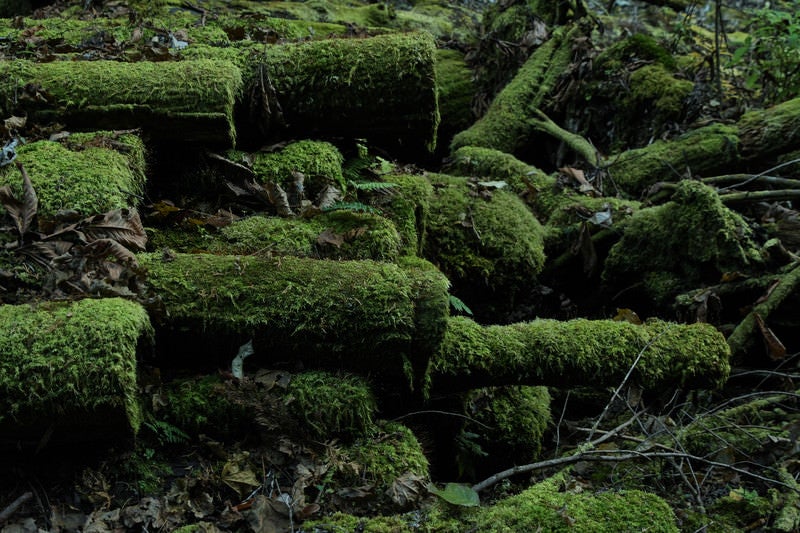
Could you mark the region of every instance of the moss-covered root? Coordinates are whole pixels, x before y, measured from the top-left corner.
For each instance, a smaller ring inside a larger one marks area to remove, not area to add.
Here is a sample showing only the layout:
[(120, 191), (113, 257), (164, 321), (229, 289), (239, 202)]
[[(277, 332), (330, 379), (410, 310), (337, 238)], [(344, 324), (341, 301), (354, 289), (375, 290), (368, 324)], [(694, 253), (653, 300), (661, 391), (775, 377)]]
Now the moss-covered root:
[(475, 118), (472, 109), (472, 99), (475, 92), (475, 85), (473, 81), (473, 74), (466, 62), (463, 53), (457, 50), (449, 49), (438, 49), (436, 55), (436, 70), (438, 97), (441, 117), (437, 146), (446, 148), (455, 133), (465, 130), (473, 123)]
[[(51, 220), (60, 209), (74, 210), (85, 216), (133, 206), (145, 185), (144, 167), (145, 163), (143, 143), (138, 136), (130, 134), (119, 135), (111, 132), (74, 134), (58, 142), (41, 141), (21, 146), (18, 150), (18, 161), (22, 163), (30, 177), (38, 198), (38, 216)], [(0, 184), (11, 186), (18, 198), (21, 198), (22, 186), (21, 174), (12, 164), (0, 170)]]
[(150, 340), (151, 330), (147, 312), (138, 304), (119, 299), (86, 300), (69, 303), (48, 303), (37, 307), (4, 305), (0, 309), (0, 434), (25, 440), (31, 439), (34, 446), (49, 429), (53, 431), (51, 442), (71, 442), (84, 439), (114, 439), (135, 434), (141, 422), (140, 408), (137, 400), (136, 367), (137, 346)]
[(658, 141), (644, 148), (629, 150), (609, 159), (608, 171), (617, 187), (626, 194), (639, 196), (654, 184), (661, 181), (674, 182), (686, 177), (717, 175), (723, 169), (729, 167), (739, 159), (739, 141), (737, 127), (716, 124), (694, 130), (674, 140), (668, 141)]
[(0, 78), (7, 82), (0, 84), (0, 112), (5, 116), (23, 113), (40, 121), (59, 121), (71, 128), (84, 129), (100, 127), (118, 129), (143, 127), (151, 136), (172, 141), (198, 141), (231, 146), (235, 139), (233, 120), (234, 103), (241, 90), (242, 79), (240, 70), (230, 62), (207, 60), (172, 62), (154, 62), (122, 63), (111, 61), (61, 61), (37, 63), (16, 59), (12, 61), (0, 61)]
[(658, 305), (670, 305), (677, 294), (701, 285), (717, 283), (725, 272), (745, 271), (762, 262), (761, 255), (753, 239), (753, 233), (741, 216), (724, 206), (713, 189), (699, 182), (686, 180), (679, 183), (671, 202), (635, 213), (626, 226), (622, 239), (613, 246), (605, 263), (603, 278), (609, 292), (629, 288), (634, 282), (641, 281), (644, 295)]
[[(161, 254), (141, 254), (139, 263), (148, 269), (150, 286), (163, 300), (167, 313), (167, 326), (190, 327), (199, 334), (256, 334), (259, 354), (266, 358), (307, 360), (314, 366), (333, 366), (362, 373), (375, 372), (402, 378), (408, 361), (407, 355), (412, 342), (422, 335), (433, 335), (444, 328), (431, 326), (445, 320), (448, 314), (447, 281), (439, 272), (419, 269), (402, 269), (396, 265), (366, 261), (328, 261), (287, 257), (270, 259), (253, 257), (178, 254), (174, 257), (162, 258)], [(416, 354), (426, 363), (430, 354)], [(438, 345), (438, 339), (430, 338), (429, 345)], [(430, 301), (436, 301), (435, 309), (425, 304)], [(439, 281), (430, 283), (431, 275)]]
[[(375, 143), (416, 152), (433, 150), (439, 121), (435, 75), (435, 42), (429, 33), (410, 33), (378, 36), (368, 39), (334, 39), (270, 47), (265, 56), (255, 59), (266, 64), (290, 131), (297, 135), (310, 132), (366, 138)], [(259, 84), (262, 77), (254, 76), (255, 82)]]
[(451, 144), (451, 150), (455, 150), (463, 146), (476, 146), (496, 149), (508, 153), (512, 153), (529, 139), (530, 135), (537, 129), (529, 120), (543, 104), (559, 77), (566, 69), (572, 57), (573, 42), (582, 32), (577, 24), (571, 27), (565, 26), (555, 30), (551, 38), (537, 49), (520, 69), (517, 74), (495, 98), (485, 115), (468, 129), (456, 135)]
[(433, 506), (426, 514), (400, 515), (371, 518), (361, 518), (341, 513), (303, 524), (307, 529), (322, 533), (354, 533), (364, 531), (379, 533), (409, 533), (419, 531), (435, 533), (460, 533), (466, 531), (479, 531), (483, 533), (496, 533), (545, 531), (556, 533), (620, 533), (648, 531), (663, 533), (677, 533), (676, 518), (668, 503), (658, 496), (638, 490), (612, 491), (597, 493), (569, 489), (569, 478), (564, 474), (559, 474), (520, 493), (488, 506), (475, 508)]
[[(757, 341), (758, 323), (759, 319), (766, 322), (770, 315), (790, 296), (797, 293), (798, 286), (800, 286), (800, 266), (796, 266), (781, 276), (779, 282), (771, 288), (768, 295), (763, 302), (756, 304), (727, 339), (733, 355), (738, 361), (744, 358)], [(775, 354), (779, 358), (783, 354)]]
[(729, 373), (729, 348), (723, 336), (709, 324), (682, 325), (654, 320), (641, 325), (615, 321), (577, 319), (568, 321), (540, 320), (503, 326), (483, 326), (463, 317), (449, 318), (445, 339), (431, 366), (432, 389), (456, 390), (497, 384), (558, 384), (562, 386), (580, 385), (594, 387), (618, 386), (632, 368), (631, 379), (647, 389), (669, 386), (712, 388), (723, 385)]
[(509, 295), (523, 290), (540, 271), (544, 262), (544, 233), (540, 224), (517, 195), (505, 190), (482, 186), (480, 182), (449, 176), (431, 174), (429, 178), (434, 187), (427, 227), (428, 231), (423, 255), (439, 266), (456, 286), (486, 287), (503, 290)]

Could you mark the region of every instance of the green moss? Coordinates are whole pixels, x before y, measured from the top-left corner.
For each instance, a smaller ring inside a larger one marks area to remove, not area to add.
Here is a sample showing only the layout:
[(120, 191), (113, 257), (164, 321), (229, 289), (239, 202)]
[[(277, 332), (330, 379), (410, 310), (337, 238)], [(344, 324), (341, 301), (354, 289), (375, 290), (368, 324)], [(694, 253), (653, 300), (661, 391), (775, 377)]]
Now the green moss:
[(343, 455), (359, 467), (356, 472), (341, 472), (337, 481), (345, 486), (349, 484), (357, 486), (365, 481), (374, 485), (379, 493), (383, 493), (398, 477), (409, 473), (425, 479), (429, 478), (428, 461), (419, 442), (411, 430), (402, 424), (394, 422), (383, 422), (377, 431), (358, 440), (342, 450)]
[(79, 428), (100, 430), (108, 436), (116, 429), (124, 434), (136, 433), (141, 422), (136, 383), (136, 349), (140, 341), (152, 334), (146, 311), (137, 304), (119, 299), (85, 300), (70, 303), (49, 303), (35, 307), (6, 305), (0, 306), (0, 355), (0, 422), (7, 431), (44, 430), (50, 423), (73, 432)]
[(312, 371), (293, 376), (287, 389), (286, 401), (290, 413), (304, 422), (307, 429), (317, 438), (326, 440), (335, 436), (352, 438), (364, 434), (373, 427), (373, 418), (377, 408), (375, 399), (368, 383), (360, 376), (344, 374), (336, 375), (319, 371)]
[(690, 168), (694, 177), (702, 177), (705, 172), (713, 171), (736, 162), (739, 158), (739, 146), (738, 129), (730, 126), (716, 124), (694, 130), (676, 139), (669, 141), (657, 141), (644, 148), (629, 150), (609, 159), (610, 163), (608, 171), (618, 188), (630, 195), (639, 195), (652, 185), (660, 181), (677, 181), (682, 177), (680, 169)]
[(753, 110), (743, 115), (738, 123), (742, 145), (743, 156), (747, 158), (760, 157), (765, 157), (795, 146), (798, 141), (798, 131), (800, 131), (800, 98), (796, 98), (769, 108), (765, 110)]
[[(283, 218), (255, 216), (236, 221), (219, 231), (221, 238), (208, 243), (205, 248), (215, 253), (239, 254), (278, 255), (340, 259), (370, 259), (389, 262), (396, 260), (401, 249), (401, 239), (393, 223), (387, 219), (376, 214), (339, 210), (320, 214), (310, 219)], [(318, 239), (323, 232), (340, 237), (341, 245), (320, 243)]]
[(280, 151), (271, 153), (257, 153), (253, 155), (253, 169), (262, 181), (284, 185), (292, 182), (292, 172), (301, 172), (306, 176), (305, 187), (318, 193), (327, 183), (334, 186), (343, 192), (346, 186), (342, 173), (342, 167), (343, 157), (336, 147), (329, 143), (320, 141), (304, 140), (289, 144)]
[(667, 50), (658, 44), (652, 36), (640, 33), (636, 33), (614, 44), (600, 54), (595, 62), (595, 68), (604, 71), (609, 74), (615, 74), (625, 65), (637, 60), (654, 62), (670, 71), (676, 68), (676, 61)]
[(197, 378), (181, 379), (166, 385), (160, 397), (161, 403), (156, 415), (181, 430), (193, 436), (204, 434), (217, 438), (223, 438), (238, 434), (244, 426), (244, 422), (252, 418), (252, 414), (248, 414), (245, 407), (231, 402), (226, 395), (226, 386), (219, 376), (213, 375)]
[(472, 99), (476, 89), (472, 80), (473, 75), (464, 58), (464, 54), (456, 50), (448, 49), (439, 49), (436, 53), (436, 74), (439, 106), (441, 117), (441, 122), (439, 131), (440, 141), (444, 139), (444, 145), (448, 144), (452, 135), (469, 127), (475, 119), (472, 109)]
[(387, 142), (400, 142), (405, 149), (433, 150), (439, 119), (434, 67), (435, 63), (435, 44), (430, 34), (419, 32), (378, 36), (367, 39), (335, 39), (271, 47), (266, 55), (255, 59), (266, 61), (287, 122), (293, 132), (315, 131), (321, 134), (329, 133), (339, 136), (350, 134), (355, 137), (378, 137)]
[(693, 88), (693, 83), (687, 80), (677, 79), (665, 68), (660, 65), (646, 65), (632, 72), (629, 79), (631, 95), (630, 104), (637, 106), (644, 107), (652, 105), (660, 121), (678, 119), (682, 112), (686, 100)]
[[(241, 71), (230, 62), (206, 60), (171, 62), (150, 62), (122, 63), (111, 61), (58, 61), (43, 63), (15, 60), (0, 62), (0, 79), (8, 80), (0, 88), (0, 109), (5, 116), (24, 109), (32, 119), (66, 121), (79, 127), (145, 127), (151, 133), (169, 138), (180, 130), (181, 140), (198, 140), (233, 143), (235, 139), (233, 120), (233, 107), (242, 85)], [(36, 87), (47, 103), (28, 106), (17, 97), (30, 84)]]
[[(418, 291), (416, 277), (430, 274), (410, 269), (404, 270), (395, 265), (368, 261), (331, 261), (285, 257), (266, 259), (250, 256), (222, 256), (178, 254), (173, 260), (163, 259), (160, 254), (142, 254), (137, 257), (148, 272), (148, 282), (164, 301), (171, 327), (190, 327), (199, 334), (237, 333), (255, 334), (266, 357), (283, 357), (289, 354), (311, 361), (316, 366), (327, 364), (346, 369), (363, 371), (364, 365), (401, 376), (410, 344), (417, 333), (417, 309), (429, 309), (413, 301)], [(428, 354), (418, 354), (427, 361)], [(384, 362), (376, 363), (374, 358), (381, 358)]]
[(451, 152), (463, 146), (475, 146), (496, 149), (510, 154), (527, 141), (534, 129), (528, 117), (534, 116), (534, 110), (544, 104), (546, 98), (572, 59), (572, 48), (574, 40), (582, 33), (577, 26), (570, 28), (564, 27), (556, 29), (550, 39), (536, 49), (514, 78), (494, 99), (486, 114), (468, 129), (456, 135), (451, 144)]
[(676, 294), (704, 284), (717, 283), (725, 272), (744, 271), (761, 263), (761, 255), (753, 239), (753, 233), (741, 216), (724, 206), (713, 189), (698, 182), (685, 180), (679, 183), (672, 201), (663, 205), (641, 210), (630, 219), (622, 239), (613, 246), (605, 263), (603, 280), (615, 289), (629, 286), (632, 280), (644, 279), (646, 294), (659, 304), (669, 304)]
[(569, 480), (565, 474), (558, 474), (516, 495), (506, 498), (492, 505), (472, 509), (436, 506), (429, 508), (426, 512), (375, 518), (360, 518), (341, 513), (303, 524), (315, 532), (325, 533), (354, 533), (363, 531), (373, 533), (409, 533), (417, 531), (432, 533), (460, 533), (466, 531), (477, 531), (488, 533), (512, 533), (528, 531), (607, 533), (651, 531), (662, 533), (677, 533), (675, 514), (663, 499), (653, 494), (637, 490), (592, 493), (568, 489)]
[(608, 533), (641, 531), (678, 532), (674, 515), (668, 504), (656, 495), (635, 490), (589, 494), (578, 491), (564, 490), (567, 480), (565, 475), (557, 475), (530, 488), (518, 495), (505, 499), (481, 512), (475, 522), (476, 530), (491, 533), (522, 531), (535, 531), (544, 526), (551, 532), (575, 532)]
[(430, 211), (430, 202), (433, 195), (433, 188), (430, 182), (426, 177), (417, 175), (402, 175), (394, 174), (385, 178), (396, 185), (392, 192), (387, 204), (381, 206), (389, 219), (393, 221), (401, 237), (401, 254), (410, 255), (417, 255), (423, 247), (427, 229), (427, 222)]
[[(115, 150), (104, 145), (104, 134), (74, 134), (63, 143), (47, 141), (41, 141), (18, 147), (18, 161), (23, 164), (32, 182), (39, 200), (39, 217), (51, 218), (61, 209), (75, 210), (86, 216), (118, 208), (131, 207), (136, 201), (135, 197), (141, 195), (145, 181), (143, 144), (138, 137), (127, 135), (116, 141)], [(0, 183), (10, 185), (17, 196), (21, 198), (22, 180), (20, 172), (12, 165), (0, 171)]]
[(471, 419), (464, 425), (464, 430), (480, 435), (479, 443), (482, 449), (494, 457), (513, 457), (515, 462), (530, 462), (538, 458), (541, 450), (544, 433), (551, 422), (550, 405), (550, 396), (546, 387), (540, 386), (510, 386), (477, 389), (470, 392), (465, 399), (465, 414)]
[(428, 175), (435, 187), (428, 219), (428, 237), (425, 244), (424, 255), (435, 263), (456, 284), (476, 284), (505, 288), (512, 292), (518, 291), (540, 271), (544, 262), (543, 241), (543, 231), (540, 225), (521, 200), (514, 194), (505, 190), (484, 191), (481, 195), (478, 185), (465, 179), (443, 175)]
[[(720, 387), (728, 377), (730, 350), (723, 335), (708, 324), (681, 325), (653, 320), (642, 326), (620, 321), (575, 319), (568, 321), (542, 320), (499, 326), (482, 326), (465, 317), (451, 317), (440, 349), (431, 362), (431, 378), (434, 384), (439, 380), (460, 384), (462, 388), (468, 384), (505, 383), (549, 384), (557, 382), (562, 386), (583, 385), (594, 387), (614, 386), (634, 367), (633, 378), (647, 389), (679, 384), (686, 387)], [(641, 352), (637, 365), (633, 364)]]

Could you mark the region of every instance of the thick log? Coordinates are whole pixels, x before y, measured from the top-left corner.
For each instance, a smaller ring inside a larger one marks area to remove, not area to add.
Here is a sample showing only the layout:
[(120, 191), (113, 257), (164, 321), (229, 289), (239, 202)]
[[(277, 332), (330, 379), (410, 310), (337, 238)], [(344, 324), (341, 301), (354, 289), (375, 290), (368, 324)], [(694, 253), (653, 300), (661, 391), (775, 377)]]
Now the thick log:
[(730, 370), (728, 359), (730, 351), (723, 335), (707, 324), (682, 325), (654, 320), (641, 325), (620, 321), (579, 319), (563, 321), (545, 319), (502, 326), (482, 326), (464, 317), (449, 318), (446, 334), (439, 351), (432, 360), (431, 381), (433, 390), (462, 390), (482, 386), (509, 384), (541, 384), (568, 387), (581, 385), (598, 388), (620, 386), (632, 371), (627, 383), (636, 383), (647, 390), (671, 386), (709, 388), (719, 387), (725, 382)]
[(52, 442), (70, 442), (101, 439), (114, 439), (135, 434), (141, 422), (136, 375), (136, 347), (145, 345), (152, 334), (147, 312), (139, 304), (119, 299), (86, 299), (71, 303), (48, 303), (33, 307), (29, 305), (2, 305), (0, 309), (0, 384), (0, 447), (12, 444), (4, 439), (9, 437), (36, 445), (44, 436)]
[(230, 146), (236, 141), (233, 120), (234, 104), (242, 85), (241, 71), (229, 61), (202, 60), (174, 62), (149, 62), (123, 63), (111, 61), (59, 61), (39, 63), (16, 59), (12, 61), (0, 61), (0, 80), (5, 80), (0, 86), (0, 112), (5, 116), (26, 113), (30, 120), (61, 122), (74, 129), (115, 129), (142, 128), (155, 138), (185, 142), (201, 142)]

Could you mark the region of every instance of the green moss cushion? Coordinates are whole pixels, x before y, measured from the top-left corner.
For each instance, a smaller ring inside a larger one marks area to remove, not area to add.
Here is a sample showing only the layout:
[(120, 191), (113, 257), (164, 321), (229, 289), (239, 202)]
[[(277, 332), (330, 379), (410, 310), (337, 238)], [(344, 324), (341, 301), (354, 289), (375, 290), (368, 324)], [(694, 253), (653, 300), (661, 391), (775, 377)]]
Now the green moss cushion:
[(136, 350), (139, 343), (149, 338), (151, 327), (146, 311), (136, 303), (114, 298), (101, 300), (87, 299), (69, 303), (50, 303), (38, 305), (0, 305), (0, 434), (37, 439), (53, 428), (53, 440), (83, 440), (87, 438), (112, 438), (135, 434), (140, 424), (140, 410), (136, 396)]

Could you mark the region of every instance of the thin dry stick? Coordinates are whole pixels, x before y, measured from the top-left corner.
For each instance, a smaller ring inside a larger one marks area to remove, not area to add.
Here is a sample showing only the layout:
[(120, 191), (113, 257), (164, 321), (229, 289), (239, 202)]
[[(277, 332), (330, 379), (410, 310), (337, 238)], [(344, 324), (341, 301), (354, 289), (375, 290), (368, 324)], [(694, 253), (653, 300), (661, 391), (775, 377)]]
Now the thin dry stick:
[(552, 467), (576, 463), (580, 461), (617, 462), (639, 459), (648, 459), (681, 458), (700, 462), (705, 464), (722, 468), (775, 485), (783, 487), (800, 493), (800, 490), (786, 483), (759, 475), (747, 470), (723, 463), (685, 453), (675, 452), (639, 452), (628, 450), (588, 450), (571, 456), (558, 458), (514, 467), (493, 475), (486, 479), (472, 486), (473, 491), (478, 492), (514, 475), (525, 473)]

